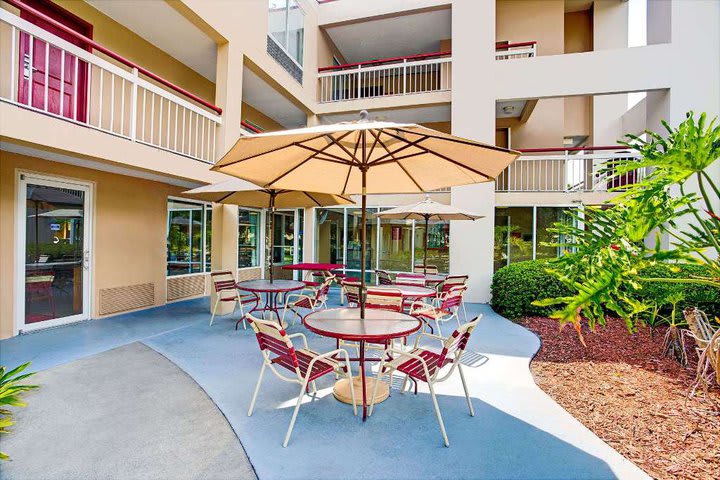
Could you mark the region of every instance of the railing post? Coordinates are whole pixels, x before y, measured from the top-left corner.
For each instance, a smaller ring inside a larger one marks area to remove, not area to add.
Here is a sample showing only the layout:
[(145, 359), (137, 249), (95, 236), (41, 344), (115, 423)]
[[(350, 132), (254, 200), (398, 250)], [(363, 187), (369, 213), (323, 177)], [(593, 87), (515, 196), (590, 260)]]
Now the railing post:
[(361, 69), (361, 65), (358, 65), (358, 71), (357, 76), (358, 74), (357, 89), (357, 97), (355, 98), (360, 99), (361, 97), (361, 86), (362, 78)]
[(131, 97), (131, 105), (130, 128), (130, 137), (131, 141), (136, 141), (137, 135), (137, 105), (138, 85), (139, 73), (137, 68), (133, 68), (132, 72), (133, 76), (132, 90)]
[(407, 90), (407, 59), (403, 59), (403, 95), (405, 95)]

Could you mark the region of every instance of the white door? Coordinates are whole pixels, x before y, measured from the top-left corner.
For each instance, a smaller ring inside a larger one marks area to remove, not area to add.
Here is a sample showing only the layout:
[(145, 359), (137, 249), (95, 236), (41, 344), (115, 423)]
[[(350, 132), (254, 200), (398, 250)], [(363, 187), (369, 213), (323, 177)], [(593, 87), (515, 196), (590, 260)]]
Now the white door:
[(18, 268), (17, 288), (18, 296), (18, 331), (29, 331), (87, 319), (90, 314), (90, 255), (92, 190), (91, 185), (22, 173), (19, 177), (18, 202)]

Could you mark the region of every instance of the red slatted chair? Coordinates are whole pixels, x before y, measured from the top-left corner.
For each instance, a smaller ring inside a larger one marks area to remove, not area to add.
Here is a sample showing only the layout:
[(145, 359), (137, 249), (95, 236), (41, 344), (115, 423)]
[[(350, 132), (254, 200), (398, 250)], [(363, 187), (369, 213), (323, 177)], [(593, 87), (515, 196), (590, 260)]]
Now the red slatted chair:
[(466, 286), (454, 286), (444, 294), (439, 306), (435, 306), (431, 304), (420, 301), (416, 301), (411, 305), (410, 314), (420, 318), (427, 323), (434, 321), (437, 328), (437, 335), (442, 336), (440, 324), (455, 319), (459, 328), (461, 325), (459, 314), (459, 308), (461, 307), (463, 298), (467, 288)]
[(221, 302), (234, 302), (232, 316), (239, 304), (242, 317), (236, 322), (235, 329), (237, 330), (239, 324), (242, 320), (245, 330), (247, 327), (244, 317), (244, 306), (259, 302), (259, 297), (254, 294), (240, 295), (236, 287), (236, 282), (233, 274), (229, 271), (219, 271), (211, 273), (211, 278), (216, 294), (216, 300), (212, 312), (209, 325), (212, 326), (218, 307)]
[(394, 283), (390, 275), (386, 270), (381, 270), (379, 269), (375, 271), (378, 285), (393, 285)]
[(419, 286), (424, 287), (426, 283), (424, 274), (418, 273), (407, 273), (401, 272), (396, 274), (395, 283), (397, 285)]
[[(26, 293), (27, 309), (26, 316), (30, 322), (56, 318), (56, 306), (52, 287), (55, 277), (54, 271), (50, 270), (45, 270), (41, 271), (37, 271), (27, 274), (26, 279)], [(51, 311), (51, 316), (44, 314), (30, 314), (32, 303), (46, 300)]]
[[(311, 290), (310, 294), (303, 293), (287, 295), (282, 317), (283, 324), (287, 310), (291, 310), (295, 315), (301, 319), (303, 318), (297, 309), (302, 308), (314, 311), (325, 308), (329, 293), (330, 286), (335, 279), (334, 275), (333, 277), (327, 277), (319, 287)], [(296, 320), (294, 317), (292, 325), (294, 325)]]
[(359, 279), (351, 279), (347, 278), (341, 280), (341, 287), (349, 305), (355, 306), (359, 306), (359, 299), (361, 283), (360, 283)]
[[(313, 387), (313, 392), (317, 392), (315, 380), (329, 374), (349, 378), (350, 388), (354, 415), (358, 414), (352, 382), (352, 372), (347, 351), (343, 349), (338, 349), (322, 354), (313, 351), (308, 348), (307, 339), (304, 334), (300, 333), (289, 335), (275, 322), (261, 320), (248, 314), (245, 317), (255, 332), (263, 358), (263, 362), (248, 412), (248, 416), (252, 415), (262, 380), (267, 366), (279, 378), (284, 381), (300, 384), (301, 386), (296, 405), (282, 447), (287, 447), (302, 400), (310, 385)], [(301, 338), (304, 348), (296, 350), (293, 345), (292, 338)], [(283, 375), (277, 367), (292, 372), (291, 376)], [(338, 355), (343, 356), (344, 362), (338, 362), (332, 358)]]
[[(457, 329), (452, 335), (446, 338), (422, 332), (416, 339), (413, 349), (409, 352), (400, 349), (390, 348), (386, 349), (379, 367), (377, 381), (373, 390), (368, 416), (372, 415), (374, 407), (374, 400), (377, 394), (377, 385), (384, 375), (388, 375), (391, 381), (393, 372), (397, 371), (405, 375), (400, 393), (404, 392), (410, 378), (427, 383), (429, 388), (433, 404), (442, 434), (445, 446), (449, 448), (449, 442), (435, 393), (434, 385), (450, 378), (453, 372), (458, 369), (471, 417), (475, 415), (460, 361), (471, 334), (476, 327), (482, 316), (478, 316), (473, 320)], [(443, 344), (442, 352), (438, 353), (419, 346), (420, 338), (428, 337), (440, 340)], [(451, 366), (441, 376), (440, 373), (446, 366)], [(386, 361), (386, 357), (393, 360)]]
[[(468, 275), (449, 275), (445, 280), (439, 283), (436, 287), (437, 291), (436, 298), (437, 303), (440, 304), (443, 298), (451, 288), (459, 286), (467, 286), (468, 279)], [(467, 320), (467, 314), (464, 303), (463, 301), (462, 306), (465, 319)]]

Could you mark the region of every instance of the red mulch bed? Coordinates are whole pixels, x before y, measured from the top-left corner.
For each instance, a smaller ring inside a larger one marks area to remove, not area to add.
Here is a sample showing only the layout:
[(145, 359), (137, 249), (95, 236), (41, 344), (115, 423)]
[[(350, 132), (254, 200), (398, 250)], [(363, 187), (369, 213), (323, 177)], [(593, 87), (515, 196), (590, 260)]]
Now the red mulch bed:
[[(528, 318), (522, 324), (539, 335), (543, 343), (531, 366), (537, 384), (575, 417), (602, 439), (656, 479), (720, 479), (720, 388), (714, 386), (705, 394), (701, 391), (690, 399), (688, 395), (695, 376), (694, 367), (696, 358), (693, 352), (689, 352), (690, 367), (684, 368), (673, 360), (662, 356), (661, 351), (665, 329), (658, 329), (652, 336), (648, 328), (641, 328), (638, 333), (630, 335), (621, 319), (609, 320), (606, 327), (599, 327), (595, 333), (583, 332), (587, 348), (581, 344), (574, 329), (570, 325), (560, 331), (556, 320), (545, 318)], [(688, 350), (693, 350), (692, 340), (688, 340)]]

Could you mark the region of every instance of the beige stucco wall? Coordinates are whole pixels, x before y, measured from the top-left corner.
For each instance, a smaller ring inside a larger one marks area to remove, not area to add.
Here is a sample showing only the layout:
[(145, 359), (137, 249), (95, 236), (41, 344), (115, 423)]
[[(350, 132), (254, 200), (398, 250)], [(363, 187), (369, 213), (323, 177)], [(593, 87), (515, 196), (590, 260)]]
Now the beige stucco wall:
[(14, 322), (14, 298), (22, 299), (22, 292), (14, 292), (16, 238), (16, 174), (17, 170), (88, 182), (94, 184), (94, 209), (92, 243), (93, 267), (91, 271), (92, 287), (92, 318), (98, 317), (98, 296), (101, 289), (141, 284), (152, 282), (155, 287), (155, 305), (165, 304), (166, 292), (166, 240), (167, 196), (178, 195), (184, 188), (157, 182), (44, 160), (38, 158), (1, 151), (0, 156), (0, 243), (4, 246), (0, 251), (0, 338), (12, 337)]
[(537, 41), (537, 55), (555, 55), (564, 53), (564, 4), (563, 0), (497, 0), (496, 5), (496, 31), (495, 40), (515, 42)]

